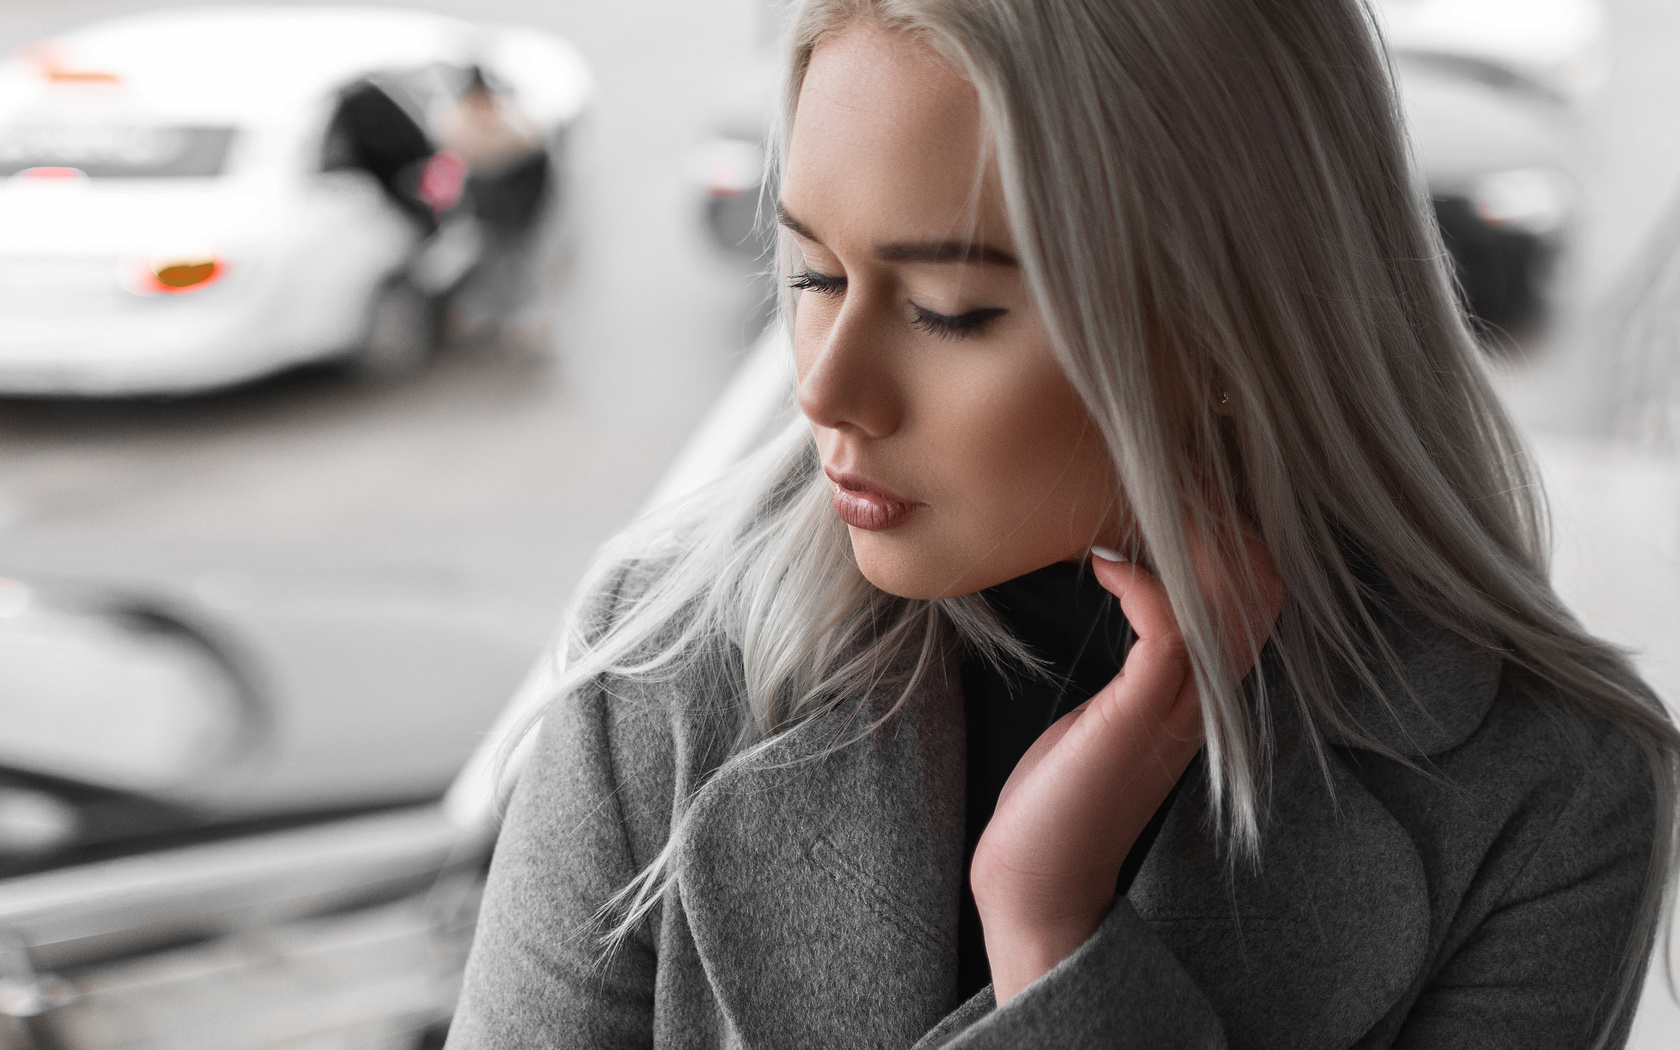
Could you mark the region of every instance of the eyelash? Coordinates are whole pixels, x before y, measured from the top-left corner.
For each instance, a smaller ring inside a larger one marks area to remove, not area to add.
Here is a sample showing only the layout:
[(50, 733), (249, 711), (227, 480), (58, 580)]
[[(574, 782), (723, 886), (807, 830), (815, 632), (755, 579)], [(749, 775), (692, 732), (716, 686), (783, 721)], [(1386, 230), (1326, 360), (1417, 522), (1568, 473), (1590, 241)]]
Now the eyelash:
[(912, 325), (920, 330), (942, 338), (959, 338), (980, 334), (992, 320), (1006, 312), (1003, 308), (989, 308), (977, 310), (953, 317), (936, 313), (912, 304), (915, 314)]
[(842, 294), (846, 286), (845, 279), (826, 275), (807, 269), (792, 276), (789, 280), (789, 286), (794, 289), (815, 291), (819, 294), (830, 295)]
[[(991, 321), (1007, 312), (1004, 308), (985, 308), (954, 316), (940, 314), (911, 303), (915, 315), (910, 324), (917, 329), (942, 338), (960, 338), (979, 334)], [(846, 287), (846, 279), (826, 275), (807, 269), (790, 276), (789, 286), (796, 290), (807, 290), (826, 295), (842, 295)]]

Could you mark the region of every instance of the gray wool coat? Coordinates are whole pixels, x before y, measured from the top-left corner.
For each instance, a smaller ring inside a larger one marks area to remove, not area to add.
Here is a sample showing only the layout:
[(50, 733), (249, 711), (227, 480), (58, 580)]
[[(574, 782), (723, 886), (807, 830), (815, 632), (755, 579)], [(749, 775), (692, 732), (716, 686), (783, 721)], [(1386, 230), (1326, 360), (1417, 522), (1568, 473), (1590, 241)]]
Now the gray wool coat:
[[(1584, 1048), (1604, 1023), (1653, 848), (1654, 798), (1645, 761), (1625, 734), (1553, 712), (1517, 686), (1496, 655), (1436, 629), (1412, 625), (1393, 634), (1416, 703), (1403, 702), (1397, 718), (1355, 691), (1348, 707), (1381, 742), (1415, 759), (1415, 769), (1333, 738), (1324, 770), (1284, 724), (1259, 869), (1231, 868), (1215, 848), (1205, 788), (1186, 781), (1130, 890), (1087, 943), (999, 1009), (988, 990), (958, 1003), (955, 941), (964, 830), (964, 716), (954, 662), (882, 730), (825, 758), (814, 758), (856, 724), (823, 718), (713, 775), (719, 756), (702, 710), (729, 686), (729, 664), (666, 682), (608, 680), (551, 711), (515, 794), (494, 858), (449, 1050), (552, 1048), (1174, 1048)], [(676, 888), (627, 946), (603, 961), (592, 935), (591, 916), (666, 845), (676, 802), (692, 795), (692, 826), (678, 851)]]

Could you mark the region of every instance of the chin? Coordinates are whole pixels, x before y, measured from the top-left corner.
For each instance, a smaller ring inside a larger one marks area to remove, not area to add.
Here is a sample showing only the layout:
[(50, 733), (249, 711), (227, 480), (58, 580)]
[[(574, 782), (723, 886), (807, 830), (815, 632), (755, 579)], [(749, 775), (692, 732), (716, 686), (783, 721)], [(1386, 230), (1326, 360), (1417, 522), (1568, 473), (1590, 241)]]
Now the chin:
[(904, 599), (929, 600), (952, 598), (973, 593), (1059, 561), (1076, 560), (1084, 555), (1085, 546), (1066, 551), (1044, 548), (1003, 550), (998, 544), (987, 544), (985, 554), (973, 553), (973, 547), (944, 537), (882, 533), (850, 528), (854, 558), (864, 577), (878, 589)]
[(850, 529), (855, 561), (865, 578), (878, 589), (903, 599), (930, 600), (955, 597), (978, 590), (981, 586), (966, 586), (965, 573), (955, 570), (945, 559), (918, 549), (921, 545), (858, 529)]

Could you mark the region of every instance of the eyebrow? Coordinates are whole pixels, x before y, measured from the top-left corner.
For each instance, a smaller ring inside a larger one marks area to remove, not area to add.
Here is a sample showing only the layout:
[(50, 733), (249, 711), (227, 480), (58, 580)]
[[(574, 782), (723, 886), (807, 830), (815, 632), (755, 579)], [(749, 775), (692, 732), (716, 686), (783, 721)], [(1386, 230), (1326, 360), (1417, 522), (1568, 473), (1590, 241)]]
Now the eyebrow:
[[(1001, 249), (982, 243), (963, 241), (896, 242), (875, 248), (875, 255), (879, 260), (891, 262), (975, 262), (1018, 267), (1019, 263), (1015, 256)], [(782, 203), (777, 203), (777, 214), (781, 224), (800, 236), (818, 244), (823, 243), (808, 226), (790, 213)]]

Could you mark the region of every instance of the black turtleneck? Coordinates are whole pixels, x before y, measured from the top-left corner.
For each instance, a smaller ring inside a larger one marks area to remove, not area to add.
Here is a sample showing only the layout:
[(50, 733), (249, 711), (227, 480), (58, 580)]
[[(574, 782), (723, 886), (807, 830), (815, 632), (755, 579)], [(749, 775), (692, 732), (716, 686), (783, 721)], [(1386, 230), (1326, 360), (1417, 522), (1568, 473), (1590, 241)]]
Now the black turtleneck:
[[(1003, 672), (973, 654), (964, 660), (961, 671), (967, 729), (967, 788), (965, 853), (958, 935), (959, 992), (964, 1001), (991, 982), (980, 919), (966, 874), (976, 845), (992, 815), (1004, 783), (1029, 746), (1049, 725), (1103, 688), (1117, 673), (1133, 636), (1115, 598), (1101, 586), (1085, 564), (1058, 563), (983, 591), (987, 602), (1018, 638), (1048, 662), (1049, 680), (1011, 670)], [(1170, 794), (1127, 856), (1117, 884), (1117, 895), (1125, 893), (1158, 831), (1173, 798)]]

